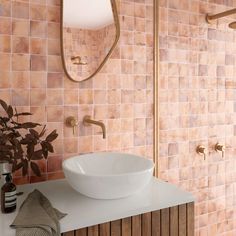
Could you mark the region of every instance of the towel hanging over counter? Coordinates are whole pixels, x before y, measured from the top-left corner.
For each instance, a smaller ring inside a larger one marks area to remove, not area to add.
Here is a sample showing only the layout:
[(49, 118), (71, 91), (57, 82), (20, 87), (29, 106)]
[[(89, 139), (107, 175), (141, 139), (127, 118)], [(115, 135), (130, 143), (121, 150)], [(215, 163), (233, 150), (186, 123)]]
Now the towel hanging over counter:
[(16, 236), (60, 236), (60, 227), (59, 220), (63, 218), (67, 214), (62, 213), (53, 207), (48, 199), (38, 190), (34, 190), (33, 192), (29, 194), (25, 201), (22, 204), (16, 217), (11, 226), (16, 229)]

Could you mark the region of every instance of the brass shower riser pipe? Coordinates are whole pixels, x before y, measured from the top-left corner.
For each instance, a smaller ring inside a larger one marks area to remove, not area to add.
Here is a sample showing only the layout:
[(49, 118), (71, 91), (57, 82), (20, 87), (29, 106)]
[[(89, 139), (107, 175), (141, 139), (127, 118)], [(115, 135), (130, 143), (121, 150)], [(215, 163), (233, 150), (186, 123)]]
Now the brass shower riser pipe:
[(207, 13), (206, 19), (208, 23), (211, 23), (212, 20), (214, 20), (228, 16), (234, 14), (236, 14), (236, 8), (226, 11), (213, 15), (208, 15)]

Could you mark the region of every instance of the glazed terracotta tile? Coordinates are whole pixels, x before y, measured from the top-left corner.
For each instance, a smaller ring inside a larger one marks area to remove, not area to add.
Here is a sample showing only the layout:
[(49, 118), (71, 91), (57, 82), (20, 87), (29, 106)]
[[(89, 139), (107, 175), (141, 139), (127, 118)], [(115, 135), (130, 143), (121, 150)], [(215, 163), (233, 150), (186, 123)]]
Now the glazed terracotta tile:
[(11, 37), (6, 35), (0, 35), (0, 52), (6, 53), (10, 53), (11, 49)]
[(29, 5), (28, 3), (20, 2), (13, 1), (12, 4), (12, 16), (15, 18), (19, 18), (28, 19), (29, 17)]
[(63, 71), (61, 57), (59, 56), (48, 56), (48, 71), (51, 72), (61, 72)]
[(62, 157), (60, 156), (51, 156), (48, 158), (47, 167), (47, 171), (50, 172), (58, 172), (62, 170)]
[(76, 138), (66, 138), (65, 140), (64, 138), (64, 143), (65, 153), (69, 154), (70, 153), (77, 153), (78, 151), (78, 139)]
[(37, 105), (41, 106), (46, 104), (46, 90), (44, 89), (31, 89), (30, 92), (30, 102), (31, 106), (37, 106)]
[(63, 86), (63, 74), (61, 73), (51, 73), (51, 72), (47, 74), (47, 87), (50, 88), (62, 88)]
[(6, 54), (0, 53), (0, 70), (3, 71), (9, 71), (10, 69), (10, 54)]
[(48, 23), (47, 30), (48, 28), (47, 35), (49, 39), (56, 39), (60, 38), (60, 24), (58, 23)]
[(10, 1), (6, 0), (2, 0), (0, 4), (0, 16), (9, 17), (11, 16), (11, 5), (12, 3)]
[(38, 21), (43, 20), (41, 21), (46, 20), (47, 13), (46, 15), (46, 13), (47, 9), (45, 5), (34, 4), (30, 4), (30, 19), (33, 20), (40, 20)]
[(48, 90), (47, 93), (47, 104), (50, 105), (63, 105), (63, 91), (61, 90), (57, 90), (57, 89), (55, 90)]
[(47, 106), (47, 121), (50, 122), (63, 122), (64, 120), (64, 110), (62, 106)]
[(46, 72), (35, 72), (31, 71), (30, 74), (30, 87), (33, 88), (46, 88), (47, 76)]
[(29, 39), (26, 37), (22, 37), (14, 36), (12, 39), (12, 52), (15, 53), (21, 53), (25, 54), (29, 53)]
[(23, 72), (25, 71), (19, 72), (15, 72), (17, 71), (13, 72), (12, 71), (11, 78), (12, 87), (17, 89), (18, 88), (27, 88), (25, 89), (29, 88), (30, 84), (30, 73), (28, 72)]
[(30, 21), (30, 35), (33, 37), (40, 37), (45, 38), (46, 36), (47, 29), (46, 28), (46, 24), (43, 20), (42, 22), (40, 21)]
[(31, 55), (30, 62), (31, 66), (30, 64), (31, 71), (45, 71), (46, 69), (47, 61), (46, 63), (46, 58), (45, 56)]
[(29, 36), (30, 28), (30, 22), (27, 20), (22, 20), (16, 19), (18, 20), (13, 19), (12, 22), (12, 34), (14, 35), (25, 36)]
[(24, 89), (16, 89), (12, 90), (12, 105), (15, 106), (29, 106), (30, 104), (30, 92), (28, 88), (28, 90)]
[(54, 7), (47, 7), (47, 20), (50, 22), (59, 22), (60, 20), (60, 8), (56, 6), (52, 6)]
[(8, 71), (0, 71), (0, 72), (2, 79), (0, 81), (0, 89), (4, 89), (5, 87), (5, 89), (10, 87), (10, 72)]
[[(43, 177), (20, 178), (21, 173), (16, 174), (15, 179), (16, 183), (24, 183), (64, 178), (61, 168), (62, 160), (78, 154), (99, 151), (113, 151), (134, 153), (150, 157), (152, 156), (152, 133), (153, 125), (151, 105), (153, 101), (152, 50), (153, 45), (152, 34), (152, 1), (143, 2), (121, 1), (119, 10), (121, 19), (121, 38), (115, 50), (103, 69), (92, 79), (81, 83), (76, 83), (68, 79), (63, 71), (61, 58), (60, 39), (60, 0), (38, 0), (4, 1), (0, 2), (0, 68), (1, 74), (4, 79), (0, 81), (0, 97), (13, 105), (20, 111), (28, 111), (33, 113), (32, 117), (27, 117), (27, 121), (37, 122), (47, 124), (47, 133), (56, 128), (59, 136), (54, 143), (55, 153), (49, 157), (48, 161), (40, 163), (43, 169)], [(81, 121), (86, 114), (97, 120), (102, 120), (106, 126), (108, 135), (107, 139), (102, 139), (100, 127), (84, 127)], [(73, 116), (80, 122), (73, 135), (73, 128), (65, 126), (65, 119), (69, 116)], [(232, 77), (232, 69), (227, 69), (224, 74)], [(182, 66), (180, 70), (181, 74), (186, 74), (186, 67)], [(185, 54), (181, 52), (179, 58), (185, 60)], [(230, 57), (227, 57), (227, 63), (229, 63)]]
[(60, 40), (56, 39), (49, 39), (48, 42), (48, 54), (51, 55), (60, 55), (61, 50), (60, 45)]
[(46, 53), (46, 39), (32, 38), (30, 40), (30, 53), (32, 54), (36, 54), (45, 55)]
[(34, 122), (45, 123), (46, 121), (46, 110), (45, 106), (39, 106), (35, 107), (31, 106), (30, 111), (33, 115), (31, 116), (31, 120)]
[(25, 54), (12, 54), (12, 61), (11, 59), (12, 65), (12, 70), (15, 71), (29, 71), (30, 69), (30, 59), (29, 55)]

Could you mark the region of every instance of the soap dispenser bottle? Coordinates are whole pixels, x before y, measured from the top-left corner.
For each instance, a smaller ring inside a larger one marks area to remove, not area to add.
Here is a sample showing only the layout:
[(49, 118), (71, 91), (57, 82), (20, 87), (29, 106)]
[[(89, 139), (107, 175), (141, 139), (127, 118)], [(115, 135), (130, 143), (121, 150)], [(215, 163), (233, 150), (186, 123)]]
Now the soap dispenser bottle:
[(1, 191), (1, 209), (2, 213), (10, 213), (14, 211), (15, 211), (16, 207), (17, 198), (16, 193), (16, 188), (15, 184), (12, 183), (12, 177), (10, 173), (6, 173), (4, 174), (6, 183), (2, 186)]

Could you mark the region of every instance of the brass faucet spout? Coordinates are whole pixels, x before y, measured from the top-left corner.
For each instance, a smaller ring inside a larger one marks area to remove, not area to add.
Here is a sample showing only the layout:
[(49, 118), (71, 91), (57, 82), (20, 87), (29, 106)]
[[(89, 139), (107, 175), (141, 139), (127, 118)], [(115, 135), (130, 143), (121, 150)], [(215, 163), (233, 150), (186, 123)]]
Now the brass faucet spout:
[(93, 124), (101, 127), (103, 136), (103, 139), (107, 138), (106, 137), (106, 128), (103, 122), (99, 121), (92, 120), (90, 116), (85, 116), (83, 119), (83, 124), (86, 126)]

